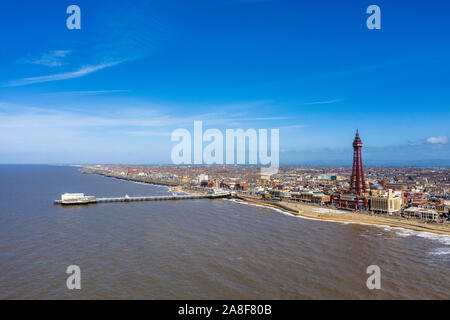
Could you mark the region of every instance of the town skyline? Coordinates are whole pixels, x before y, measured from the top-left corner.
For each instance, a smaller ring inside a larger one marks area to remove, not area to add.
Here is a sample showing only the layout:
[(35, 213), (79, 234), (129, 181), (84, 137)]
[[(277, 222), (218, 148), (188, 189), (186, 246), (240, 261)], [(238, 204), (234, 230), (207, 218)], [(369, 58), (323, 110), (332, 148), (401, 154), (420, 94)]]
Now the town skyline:
[[(146, 166), (159, 166), (190, 167), (242, 167), (255, 167), (259, 168), (268, 167), (258, 163), (249, 163), (249, 151), (248, 144), (250, 140), (246, 136), (246, 147), (242, 155), (245, 159), (245, 163), (229, 163), (221, 159), (222, 162), (209, 164), (192, 162), (179, 164), (173, 163), (173, 159), (169, 161), (161, 162), (138, 162), (134, 161), (126, 162), (51, 162), (43, 163), (35, 162), (13, 163), (0, 163), (0, 164), (21, 164), (76, 165), (91, 165), (95, 164), (104, 165), (110, 165), (137, 166), (141, 165)], [(450, 166), (446, 160), (422, 161), (418, 161), (414, 159), (407, 161), (402, 160), (397, 162), (390, 160), (375, 160), (362, 156), (365, 167), (374, 168), (378, 167), (383, 168), (434, 168), (444, 168)], [(350, 151), (351, 147), (341, 149), (346, 151), (347, 159), (337, 161), (326, 157), (320, 160), (314, 160), (310, 162), (281, 162), (277, 165), (280, 167), (333, 168), (344, 168), (352, 166)], [(233, 156), (236, 162), (239, 153), (236, 147)], [(207, 148), (203, 145), (201, 149), (203, 151)], [(191, 146), (191, 153), (196, 148)], [(356, 134), (358, 137), (359, 131), (357, 128)], [(222, 151), (226, 152), (226, 148)]]

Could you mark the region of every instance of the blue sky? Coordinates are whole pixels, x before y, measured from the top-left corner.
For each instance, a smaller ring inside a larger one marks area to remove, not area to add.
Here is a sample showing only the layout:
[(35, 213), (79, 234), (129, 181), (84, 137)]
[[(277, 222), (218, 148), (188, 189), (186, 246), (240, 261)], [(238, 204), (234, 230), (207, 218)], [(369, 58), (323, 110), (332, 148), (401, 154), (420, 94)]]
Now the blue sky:
[[(450, 164), (450, 111), (450, 25), (448, 1), (309, 1), (265, 0), (153, 1), (16, 1), (0, 3), (1, 48), (0, 52), (0, 163), (170, 163), (170, 152), (175, 143), (170, 141), (170, 133), (177, 128), (193, 129), (193, 120), (202, 120), (205, 128), (280, 129), (280, 160), (282, 164), (351, 164), (351, 142), (358, 127), (364, 144), (364, 159), (367, 164), (378, 165)], [(367, 30), (365, 9), (373, 3), (381, 8), (382, 30)], [(66, 9), (71, 3), (81, 7), (81, 30), (68, 30)]]

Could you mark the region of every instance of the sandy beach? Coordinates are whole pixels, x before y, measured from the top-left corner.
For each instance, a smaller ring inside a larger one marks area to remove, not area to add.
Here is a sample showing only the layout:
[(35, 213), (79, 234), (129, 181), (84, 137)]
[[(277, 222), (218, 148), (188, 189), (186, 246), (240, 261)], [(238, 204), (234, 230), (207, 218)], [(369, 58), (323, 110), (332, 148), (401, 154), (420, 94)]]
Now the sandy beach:
[[(257, 196), (245, 195), (240, 194), (234, 201), (269, 207), (279, 209), (296, 216), (300, 216), (306, 218), (333, 222), (352, 223), (387, 226), (397, 228), (403, 228), (423, 232), (429, 232), (444, 235), (450, 235), (450, 224), (427, 223), (416, 220), (390, 216), (384, 216), (368, 213), (359, 213), (331, 208), (299, 202), (288, 201), (276, 202), (266, 201)], [(201, 194), (201, 192), (183, 189), (181, 185), (173, 188), (173, 192), (183, 192), (193, 194)]]
[(202, 192), (189, 189), (184, 189), (183, 186), (179, 185), (171, 188), (172, 192), (177, 193), (185, 193), (194, 195), (205, 194), (205, 192)]
[(382, 216), (368, 213), (358, 213), (319, 206), (297, 202), (273, 202), (265, 201), (256, 196), (246, 195), (239, 195), (239, 199), (235, 200), (279, 209), (294, 215), (312, 219), (345, 223), (356, 223), (374, 225), (381, 225), (407, 229), (424, 232), (429, 232), (444, 235), (450, 235), (450, 224), (426, 223), (416, 220), (408, 219), (397, 217)]
[[(366, 224), (370, 225), (387, 226), (397, 228), (403, 228), (423, 232), (427, 232), (444, 235), (450, 235), (450, 224), (427, 223), (416, 220), (390, 216), (384, 216), (368, 213), (359, 213), (331, 208), (323, 207), (316, 205), (290, 201), (274, 202), (266, 201), (257, 196), (239, 194), (235, 200), (239, 202), (245, 202), (252, 204), (279, 209), (296, 216), (300, 216), (306, 218), (333, 222)], [(184, 193), (196, 195), (205, 193), (200, 191), (182, 188), (184, 187), (180, 185), (171, 187), (172, 192), (177, 193)]]

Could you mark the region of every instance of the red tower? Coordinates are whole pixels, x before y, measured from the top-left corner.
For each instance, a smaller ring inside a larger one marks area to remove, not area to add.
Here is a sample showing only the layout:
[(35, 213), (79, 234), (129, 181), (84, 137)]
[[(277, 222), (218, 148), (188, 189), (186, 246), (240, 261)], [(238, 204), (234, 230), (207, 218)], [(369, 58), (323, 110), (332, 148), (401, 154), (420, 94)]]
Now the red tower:
[(362, 151), (362, 142), (359, 136), (358, 130), (357, 129), (355, 138), (353, 142), (353, 165), (351, 177), (350, 189), (350, 193), (354, 194), (361, 195), (366, 192), (366, 187), (363, 167), (361, 149)]

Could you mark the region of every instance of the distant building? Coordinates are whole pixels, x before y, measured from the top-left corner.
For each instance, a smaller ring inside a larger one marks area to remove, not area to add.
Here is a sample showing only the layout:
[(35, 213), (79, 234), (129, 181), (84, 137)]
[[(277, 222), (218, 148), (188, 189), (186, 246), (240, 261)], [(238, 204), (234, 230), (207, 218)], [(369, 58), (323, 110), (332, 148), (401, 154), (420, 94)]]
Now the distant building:
[(388, 194), (373, 196), (370, 199), (370, 210), (375, 212), (379, 212), (391, 214), (397, 212), (401, 210), (402, 202), (402, 197), (398, 194), (394, 194), (390, 188), (387, 193)]
[(208, 187), (209, 182), (207, 180), (203, 180), (200, 182), (200, 186), (203, 187)]
[(336, 181), (341, 181), (342, 179), (342, 177), (337, 175), (326, 174), (322, 174), (317, 176), (317, 181), (321, 182), (322, 183), (336, 183)]
[(439, 213), (443, 213), (447, 214), (449, 211), (449, 209), (445, 204), (441, 203), (443, 204), (439, 204), (435, 206), (435, 208)]
[(236, 183), (235, 188), (236, 190), (245, 191), (247, 191), (249, 186), (248, 183), (244, 182), (242, 182), (237, 184)]
[(291, 199), (299, 201), (315, 203), (322, 204), (329, 203), (330, 201), (330, 196), (327, 195), (321, 192), (305, 191), (306, 192), (295, 193), (291, 193)]
[(365, 208), (366, 210), (368, 207), (368, 198), (363, 196), (363, 197), (357, 195), (349, 194), (338, 194), (333, 196), (331, 200), (332, 202), (337, 208), (351, 210), (357, 210)]
[(388, 184), (389, 184), (389, 180), (381, 180), (377, 183), (380, 183), (378, 184), (384, 187)]
[(207, 181), (208, 179), (208, 175), (202, 174), (201, 173), (198, 177), (198, 183), (202, 183), (202, 181)]
[(261, 175), (260, 180), (260, 184), (263, 185), (267, 185), (269, 184), (271, 180), (271, 176), (269, 175)]
[(61, 195), (61, 200), (64, 201), (76, 200), (85, 198), (85, 197), (84, 193), (65, 193)]
[(320, 192), (321, 193), (314, 193), (313, 196), (313, 200), (312, 198), (313, 203), (326, 204), (330, 202), (330, 196)]
[(411, 207), (404, 210), (404, 216), (408, 218), (415, 218), (424, 221), (438, 221), (439, 219), (440, 214), (435, 210), (431, 209), (426, 209), (418, 207)]
[(408, 190), (408, 186), (406, 184), (398, 183), (388, 183), (386, 186), (387, 189), (397, 190), (402, 191), (406, 191)]
[(428, 201), (426, 197), (426, 194), (421, 192), (403, 192), (403, 204), (409, 203), (414, 204), (426, 204)]

